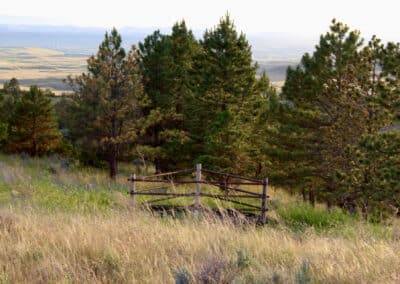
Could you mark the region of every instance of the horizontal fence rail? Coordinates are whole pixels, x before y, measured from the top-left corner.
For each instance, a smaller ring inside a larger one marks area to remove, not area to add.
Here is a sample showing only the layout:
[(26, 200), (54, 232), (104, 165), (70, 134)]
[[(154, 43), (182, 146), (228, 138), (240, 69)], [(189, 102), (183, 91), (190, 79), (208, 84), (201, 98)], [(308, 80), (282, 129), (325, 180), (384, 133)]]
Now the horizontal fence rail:
[[(206, 169), (202, 169), (201, 164), (197, 164), (195, 168), (138, 177), (134, 174), (129, 177), (131, 202), (133, 207), (136, 202), (136, 196), (160, 197), (144, 201), (148, 205), (183, 197), (194, 197), (194, 203), (188, 207), (194, 207), (194, 211), (197, 216), (201, 205), (201, 198), (209, 198), (228, 202), (242, 206), (234, 210), (239, 211), (258, 211), (258, 222), (266, 223), (267, 199), (269, 197), (267, 194), (268, 178), (262, 179), (263, 180)], [(175, 185), (188, 185), (190, 184), (194, 185), (192, 192), (189, 188), (185, 188), (185, 192), (177, 192)], [(206, 185), (210, 187), (218, 189), (219, 193), (208, 192), (209, 188), (202, 189), (202, 185)], [(248, 188), (244, 189), (243, 186), (258, 186), (262, 189), (257, 191), (252, 191)], [(139, 183), (150, 184), (157, 184), (159, 186), (139, 188)], [(186, 179), (177, 179), (178, 175), (188, 178)]]
[(263, 181), (258, 179), (250, 178), (238, 175), (230, 174), (217, 171), (210, 170), (206, 169), (203, 169), (204, 172), (207, 173), (223, 176), (229, 177), (236, 178), (253, 182), (258, 184), (262, 184)]
[[(178, 184), (191, 184), (196, 183), (214, 185), (220, 185), (224, 183), (209, 181), (205, 181), (185, 180), (165, 180), (159, 179), (155, 180), (147, 179), (147, 177), (145, 178), (135, 178), (134, 180), (138, 182), (160, 183), (170, 183), (172, 182)], [(248, 182), (229, 182), (229, 184), (234, 185), (262, 185), (262, 183)], [(132, 179), (128, 179), (129, 182)]]

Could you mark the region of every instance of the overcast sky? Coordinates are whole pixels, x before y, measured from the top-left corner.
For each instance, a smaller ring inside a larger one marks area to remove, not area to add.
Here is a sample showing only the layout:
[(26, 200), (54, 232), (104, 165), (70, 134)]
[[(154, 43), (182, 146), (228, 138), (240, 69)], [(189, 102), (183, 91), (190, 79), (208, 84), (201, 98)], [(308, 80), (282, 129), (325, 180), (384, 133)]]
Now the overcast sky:
[[(272, 32), (315, 36), (326, 31), (332, 18), (336, 18), (341, 21), (347, 23), (351, 28), (361, 30), (364, 36), (375, 34), (386, 40), (400, 40), (400, 18), (399, 14), (400, 0), (271, 0), (156, 0), (43, 0), (6, 0), (1, 2), (0, 15), (10, 16), (31, 17), (31, 19), (19, 18), (22, 24), (32, 23), (39, 24), (71, 25), (95, 27), (169, 27), (176, 21), (184, 18), (189, 26), (193, 29), (204, 29), (214, 26), (225, 13), (229, 12), (235, 21), (237, 28), (247, 33)], [(18, 23), (18, 17), (14, 22)]]

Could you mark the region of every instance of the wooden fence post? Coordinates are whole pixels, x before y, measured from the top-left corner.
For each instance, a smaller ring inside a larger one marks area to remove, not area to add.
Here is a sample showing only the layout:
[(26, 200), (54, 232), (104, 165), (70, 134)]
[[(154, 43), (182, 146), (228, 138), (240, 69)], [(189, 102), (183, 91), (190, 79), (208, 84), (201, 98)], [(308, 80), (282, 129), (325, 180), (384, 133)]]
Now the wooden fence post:
[(202, 165), (200, 164), (196, 164), (196, 179), (195, 198), (195, 216), (197, 217), (199, 213), (200, 204), (200, 200), (201, 182), (201, 177)]
[(261, 208), (261, 212), (259, 220), (260, 223), (265, 224), (266, 222), (266, 210), (267, 210), (266, 206), (267, 196), (268, 178), (264, 178), (262, 182), (262, 193)]
[(135, 204), (135, 194), (136, 186), (135, 184), (136, 174), (132, 173), (134, 174), (131, 174), (130, 179), (131, 183), (130, 181), (130, 201), (132, 208)]

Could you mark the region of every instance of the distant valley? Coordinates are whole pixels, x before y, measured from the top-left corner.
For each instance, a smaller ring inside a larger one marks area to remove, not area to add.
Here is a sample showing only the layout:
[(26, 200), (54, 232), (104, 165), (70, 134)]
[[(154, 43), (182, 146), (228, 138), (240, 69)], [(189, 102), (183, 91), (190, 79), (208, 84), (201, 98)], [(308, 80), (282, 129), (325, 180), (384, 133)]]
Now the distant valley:
[(86, 63), (85, 62), (87, 56), (80, 55), (80, 56), (66, 54), (65, 52), (43, 48), (23, 47), (0, 47), (0, 83), (1, 83), (13, 77), (18, 78), (22, 86), (28, 86), (36, 84), (42, 87), (51, 89), (59, 92), (68, 90), (67, 86), (63, 83), (62, 79), (66, 78), (69, 74), (77, 74), (84, 71)]
[[(62, 81), (66, 76), (79, 74), (85, 70), (87, 57), (95, 53), (105, 33), (105, 29), (99, 28), (89, 28), (45, 26), (0, 25), (0, 84), (13, 77), (18, 78), (23, 86), (35, 84), (45, 88), (49, 88), (58, 93), (69, 91), (67, 86)], [(287, 67), (291, 65), (296, 65), (303, 53), (312, 49), (312, 40), (293, 38), (286, 36), (279, 36), (272, 34), (258, 34), (256, 35), (246, 35), (253, 47), (254, 60), (259, 63), (259, 72), (265, 70), (273, 83), (277, 86), (281, 86), (284, 80)], [(126, 48), (141, 41), (156, 29), (124, 28), (121, 31)], [(196, 36), (201, 37), (202, 31), (195, 31)], [(161, 29), (166, 34), (170, 29)]]

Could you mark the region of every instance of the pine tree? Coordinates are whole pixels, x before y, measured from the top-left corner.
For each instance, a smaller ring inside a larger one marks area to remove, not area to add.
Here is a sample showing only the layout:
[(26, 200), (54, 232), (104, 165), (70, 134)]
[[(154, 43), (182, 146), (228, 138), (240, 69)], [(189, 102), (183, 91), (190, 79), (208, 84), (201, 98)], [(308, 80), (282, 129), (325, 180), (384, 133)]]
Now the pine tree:
[(0, 143), (5, 144), (9, 134), (10, 130), (9, 128), (12, 117), (15, 111), (16, 106), (23, 92), (20, 88), (19, 82), (16, 78), (12, 78), (11, 80), (4, 82), (2, 92), (0, 95)]
[(21, 93), (20, 85), (18, 80), (15, 78), (13, 78), (8, 81), (4, 82), (3, 87), (3, 91), (7, 94), (11, 95), (14, 97), (16, 97), (20, 95)]
[(168, 119), (172, 122), (163, 134), (166, 141), (163, 146), (163, 152), (168, 159), (164, 161), (164, 166), (170, 164), (180, 166), (190, 166), (194, 163), (190, 158), (190, 149), (186, 148), (189, 139), (188, 134), (188, 130), (185, 123), (185, 113), (188, 103), (197, 90), (197, 83), (196, 78), (197, 70), (194, 62), (201, 52), (201, 47), (199, 43), (195, 38), (191, 30), (187, 29), (185, 21), (175, 23), (172, 29), (171, 38), (171, 47), (170, 54), (173, 59), (172, 81), (171, 100), (171, 115)]
[(54, 151), (59, 147), (61, 140), (61, 136), (57, 124), (54, 109), (49, 98), (36, 86), (32, 86), (29, 92), (24, 93), (16, 105), (15, 111), (12, 116), (11, 123), (11, 128), (8, 146), (8, 149), (13, 152), (26, 152), (34, 156), (48, 153)]
[(367, 218), (372, 213), (372, 217), (376, 217), (375, 213), (379, 212), (378, 216), (384, 215), (388, 212), (397, 212), (400, 207), (400, 144), (400, 132), (395, 130), (377, 132), (374, 134), (367, 134), (363, 136), (358, 145), (348, 150), (356, 152), (356, 158), (352, 164), (351, 174), (343, 177), (343, 185), (347, 193), (355, 197), (354, 199), (357, 206), (361, 208), (363, 215)]
[[(325, 35), (321, 36), (319, 44), (312, 55), (304, 54), (301, 63), (296, 69), (289, 68), (282, 94), (284, 109), (281, 113), (279, 127), (275, 134), (275, 148), (272, 152), (276, 161), (276, 179), (281, 181), (282, 185), (291, 186), (296, 185), (305, 194), (307, 188), (310, 201), (315, 203), (315, 195), (324, 200), (329, 204), (334, 203), (342, 204), (353, 202), (354, 197), (345, 192), (339, 191), (340, 181), (336, 174), (347, 175), (351, 173), (351, 162), (354, 158), (354, 153), (346, 151), (347, 147), (357, 145), (362, 135), (367, 131), (376, 131), (377, 126), (372, 130), (372, 117), (370, 113), (375, 113), (369, 98), (377, 96), (372, 92), (377, 83), (373, 81), (372, 62), (363, 49), (363, 42), (358, 31), (351, 31), (346, 25), (333, 21), (330, 32)], [(278, 166), (285, 170), (277, 170)]]
[(368, 111), (367, 130), (358, 144), (348, 148), (347, 151), (355, 153), (351, 166), (350, 174), (340, 176), (343, 190), (354, 199), (358, 207), (360, 207), (365, 217), (370, 213), (386, 211), (391, 211), (400, 206), (399, 189), (398, 185), (400, 166), (398, 149), (399, 145), (399, 130), (396, 126), (396, 118), (398, 120), (400, 84), (398, 66), (400, 60), (398, 44), (389, 43), (385, 46), (374, 36), (365, 48), (363, 53), (371, 67), (370, 89), (366, 96), (366, 102), (369, 106)]
[[(0, 145), (7, 139), (8, 133), (8, 120), (2, 115), (0, 115)], [(3, 113), (7, 113), (6, 108), (5, 110), (4, 98), (3, 94), (0, 93), (0, 112)]]
[(238, 34), (230, 17), (226, 15), (215, 29), (206, 31), (201, 42), (202, 52), (198, 57), (196, 63), (199, 69), (197, 93), (191, 98), (187, 111), (186, 119), (191, 139), (189, 144), (192, 150), (192, 157), (208, 166), (229, 171), (242, 172), (240, 161), (245, 159), (246, 153), (243, 147), (246, 136), (245, 131), (249, 125), (246, 122), (247, 116), (254, 111), (250, 108), (252, 101), (261, 98), (256, 89), (256, 66), (252, 60), (251, 48), (243, 33)]
[(143, 94), (138, 64), (138, 54), (134, 46), (127, 54), (121, 46), (122, 40), (116, 29), (113, 29), (110, 34), (106, 33), (104, 41), (100, 45), (97, 54), (88, 59), (88, 72), (76, 77), (67, 79), (75, 91), (73, 98), (72, 114), (75, 126), (71, 127), (72, 136), (76, 137), (76, 145), (89, 157), (93, 159), (104, 158), (108, 163), (110, 179), (115, 179), (118, 171), (118, 161), (123, 153), (123, 149), (130, 146), (136, 141), (138, 133), (144, 128), (145, 122), (141, 112), (141, 107), (147, 103), (147, 99)]
[(144, 90), (150, 99), (150, 103), (146, 111), (153, 119), (144, 138), (145, 140), (145, 147), (141, 147), (137, 150), (142, 150), (155, 164), (157, 172), (174, 167), (183, 160), (182, 147), (186, 135), (183, 123), (183, 114), (186, 98), (193, 90), (194, 84), (193, 75), (193, 64), (194, 58), (199, 51), (199, 46), (191, 31), (187, 29), (185, 22), (183, 21), (173, 26), (171, 35), (163, 35), (157, 31), (145, 38), (144, 42), (139, 44), (141, 73), (143, 74), (143, 80)]
[(275, 127), (274, 120), (274, 107), (278, 104), (279, 98), (276, 89), (272, 86), (270, 81), (265, 72), (263, 72), (257, 82), (256, 87), (256, 91), (259, 95), (252, 100), (252, 104), (248, 106), (247, 117), (247, 124), (244, 130), (246, 131), (244, 143), (247, 160), (240, 162), (245, 165), (246, 169), (248, 175), (253, 175), (257, 177), (264, 177), (269, 176), (272, 163), (270, 162), (271, 157), (265, 149), (269, 148), (265, 145), (269, 142), (269, 131)]
[(27, 92), (26, 91), (22, 91), (20, 87), (19, 82), (16, 78), (12, 78), (11, 80), (4, 82), (2, 91), (4, 96), (3, 95), (2, 104), (2, 110), (5, 110), (0, 112), (0, 119), (4, 122), (9, 124), (10, 121), (13, 113), (15, 112), (15, 108), (23, 93)]
[(157, 173), (161, 171), (162, 152), (161, 147), (163, 141), (160, 136), (163, 129), (164, 115), (164, 110), (168, 109), (171, 87), (170, 74), (173, 64), (172, 59), (169, 55), (170, 47), (170, 38), (162, 34), (158, 30), (146, 37), (143, 42), (139, 42), (139, 63), (144, 90), (149, 99), (149, 104), (144, 110), (145, 114), (149, 116), (149, 125), (139, 147), (136, 149), (140, 156), (144, 157), (154, 163)]
[(383, 87), (385, 92), (384, 100), (386, 101), (385, 105), (391, 112), (394, 116), (394, 119), (400, 120), (400, 43), (389, 42), (382, 50), (381, 54), (382, 76), (384, 77), (385, 83)]
[(199, 81), (200, 93), (204, 94), (211, 91), (223, 91), (226, 96), (232, 96), (221, 102), (222, 109), (225, 103), (236, 102), (251, 95), (256, 79), (255, 74), (257, 67), (253, 62), (252, 57), (251, 47), (243, 33), (238, 34), (232, 20), (227, 14), (214, 29), (206, 31), (201, 41), (201, 45), (203, 49), (199, 64), (200, 70), (200, 76)]

